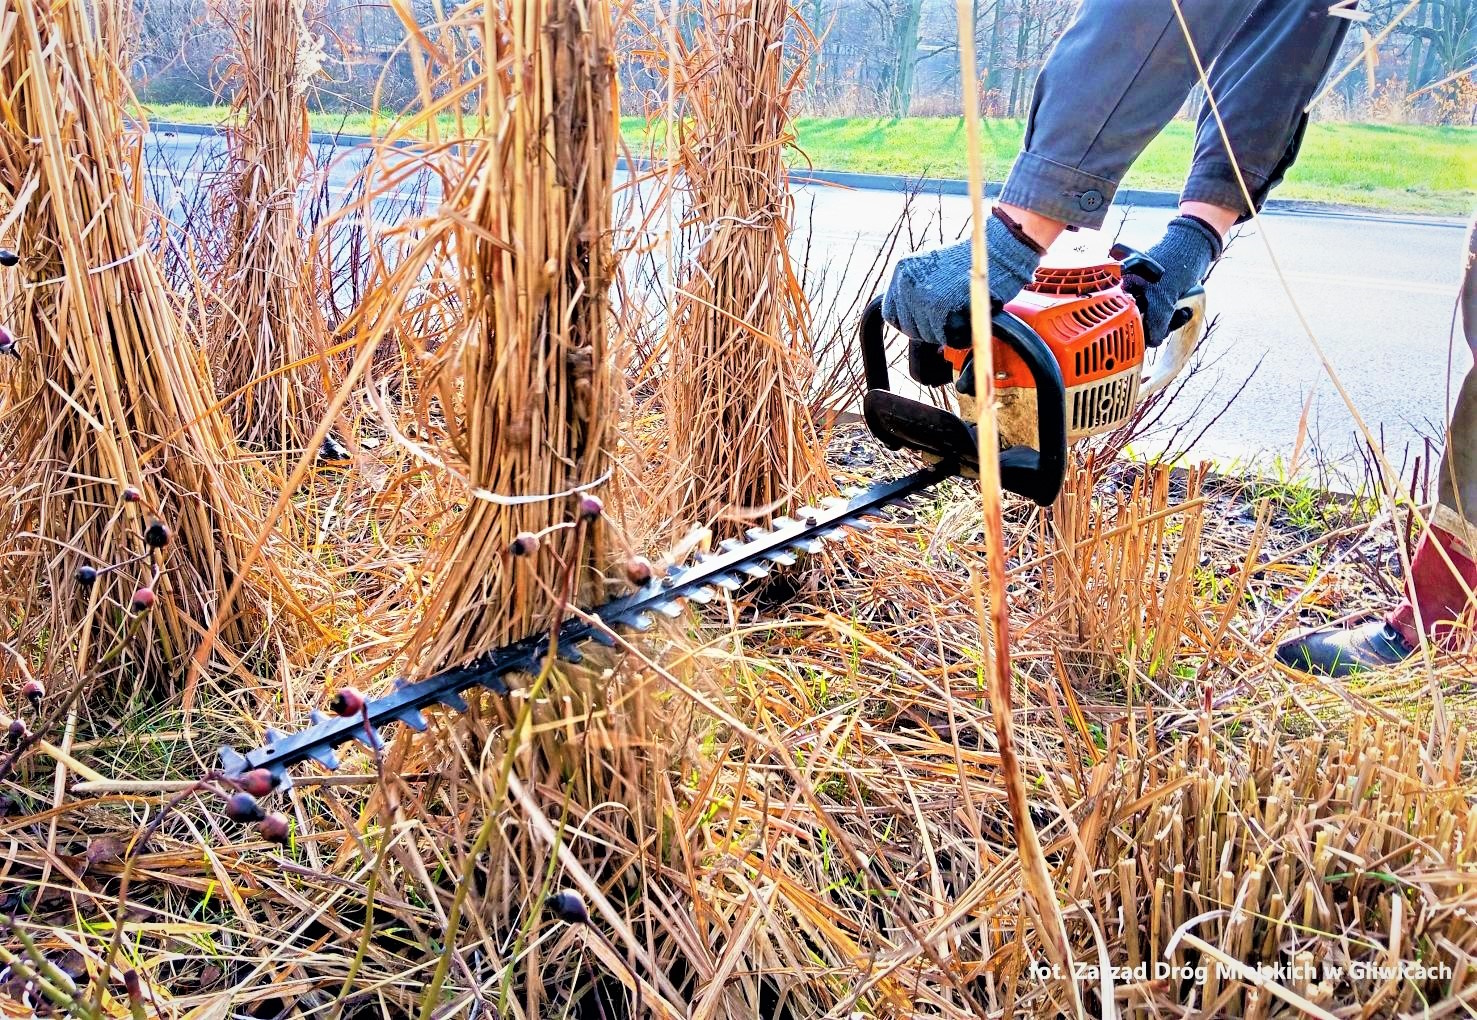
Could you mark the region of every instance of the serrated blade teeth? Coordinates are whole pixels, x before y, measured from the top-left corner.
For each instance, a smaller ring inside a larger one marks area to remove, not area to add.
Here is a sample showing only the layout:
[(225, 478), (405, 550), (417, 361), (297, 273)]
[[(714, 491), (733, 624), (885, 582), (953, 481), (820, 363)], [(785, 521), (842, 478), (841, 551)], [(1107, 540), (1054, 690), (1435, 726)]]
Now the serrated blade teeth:
[(742, 583), (736, 576), (729, 574), (721, 574), (710, 579), (710, 583), (717, 587), (729, 592), (735, 591), (742, 587)]
[(769, 529), (755, 526), (746, 530), (745, 535), (751, 541), (762, 539), (770, 534)]
[(652, 608), (663, 615), (671, 619), (678, 619), (683, 613), (683, 603), (679, 600), (675, 599), (654, 604)]
[(771, 568), (762, 564), (757, 563), (743, 564), (739, 568), (743, 573), (752, 578), (758, 579), (767, 577), (771, 572)]
[(579, 649), (577, 645), (571, 643), (559, 646), (559, 658), (567, 662), (574, 664), (578, 664), (584, 660), (584, 655)]
[(724, 552), (732, 552), (742, 547), (746, 543), (734, 538), (723, 539), (719, 544), (719, 549)]
[(448, 691), (441, 694), (437, 699), (438, 703), (459, 713), (464, 713), (468, 711), (469, 707), (465, 699), (460, 693), (453, 691)]
[(820, 552), (823, 550), (825, 543), (821, 537), (811, 537), (797, 541), (790, 546), (791, 551), (801, 554), (812, 555)]
[(291, 776), (284, 766), (278, 765), (268, 766), (268, 771), (274, 776), (276, 783), (276, 789), (280, 792), (285, 793), (291, 790), (294, 786)]
[(354, 739), (368, 747), (377, 751), (383, 749), (384, 742), (377, 730), (372, 727), (358, 727), (354, 734)]
[(276, 744), (286, 738), (288, 734), (272, 727), (268, 727), (265, 731), (268, 745), (272, 745)]
[(771, 523), (772, 528), (777, 530), (790, 527), (797, 525), (800, 522), (789, 516), (782, 516), (774, 519)]
[(644, 612), (639, 612), (622, 618), (618, 621), (623, 625), (637, 632), (643, 632), (651, 629), (654, 624), (654, 620), (650, 613)]
[(331, 748), (323, 747), (310, 752), (308, 756), (329, 771), (337, 771), (340, 766), (340, 762), (336, 754)]
[(247, 759), (233, 748), (223, 745), (218, 750), (218, 757), (221, 763), (222, 769), (228, 776), (238, 776), (244, 771), (247, 764)]
[(310, 711), (310, 722), (314, 725), (319, 725), (328, 721), (330, 718), (326, 713), (316, 708)]
[(408, 708), (393, 717), (416, 732), (425, 732), (428, 727), (428, 723), (424, 715), (417, 708)]
[(714, 591), (708, 587), (701, 587), (692, 590), (686, 593), (686, 598), (690, 601), (701, 605), (705, 605), (709, 603), (714, 599), (715, 595)]
[(798, 561), (795, 555), (785, 550), (774, 550), (765, 554), (766, 559), (774, 563), (784, 566), (794, 566)]
[(605, 630), (601, 628), (597, 628), (590, 634), (590, 639), (601, 646), (608, 647), (614, 647), (617, 643), (616, 638)]

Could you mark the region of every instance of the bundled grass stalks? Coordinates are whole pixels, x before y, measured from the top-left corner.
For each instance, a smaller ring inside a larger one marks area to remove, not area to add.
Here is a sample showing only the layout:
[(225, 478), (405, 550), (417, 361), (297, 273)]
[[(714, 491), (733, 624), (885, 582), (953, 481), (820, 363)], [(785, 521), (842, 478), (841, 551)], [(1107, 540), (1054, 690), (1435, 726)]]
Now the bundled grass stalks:
[(666, 377), (661, 392), (666, 421), (666, 471), (673, 482), (670, 521), (678, 533), (694, 521), (713, 523), (720, 534), (738, 534), (758, 520), (802, 503), (830, 485), (808, 399), (812, 373), (810, 315), (788, 249), (793, 208), (783, 156), (795, 138), (790, 113), (804, 64), (786, 49), (801, 27), (786, 0), (693, 0), (693, 22), (675, 39), (666, 70), (677, 115), (670, 171), (683, 204), (677, 288), (666, 336)]
[[(420, 537), (428, 553), (415, 569), (429, 587), (405, 653), (422, 675), (547, 628), (609, 592), (601, 570), (613, 562), (616, 487), (610, 483), (623, 379), (614, 354), (620, 328), (609, 302), (615, 279), (611, 198), (618, 135), (612, 5), (601, 0), (475, 0), (456, 9), (442, 24), (411, 28), (410, 59), (423, 73), (418, 108), (392, 128), (377, 159), (376, 190), (428, 168), (438, 179), (443, 201), (429, 215), (400, 230), (400, 254), (344, 328), (363, 344), (357, 365), (367, 365), (386, 338), (399, 339), (414, 370), (406, 409), (378, 401), (397, 445), (416, 456), (447, 502)], [(676, 835), (653, 821), (669, 809), (668, 762), (686, 748), (671, 742), (670, 711), (654, 704), (652, 678), (606, 659), (607, 670), (551, 661), (513, 693), (438, 724), (438, 741), (403, 741), (389, 751), (393, 770), (440, 775), (438, 788), (412, 804), (388, 793), (372, 802), (387, 825), (398, 808), (416, 818), (410, 847), (396, 842), (393, 859), (357, 857), (357, 866), (379, 869), (436, 909), (436, 945), (417, 945), (431, 965), (418, 981), (419, 1015), (454, 1015), (472, 994), (514, 1003), (521, 1016), (594, 1015), (597, 1000), (608, 1015), (676, 1015), (666, 964), (649, 955), (660, 922), (641, 893), (654, 838)], [(502, 977), (469, 974), (465, 950), (480, 941)], [(558, 887), (577, 889), (591, 923), (564, 924), (576, 915)]]
[[(412, 433), (431, 442), (405, 441), (458, 485), (465, 507), (441, 523), (427, 570), (435, 587), (411, 644), (423, 670), (460, 662), (547, 624), (563, 603), (600, 589), (595, 567), (609, 561), (606, 518), (597, 512), (581, 517), (581, 495), (599, 489), (609, 474), (620, 377), (612, 358), (609, 290), (614, 271), (610, 211), (617, 131), (608, 5), (579, 7), (525, 0), (506, 9), (478, 3), (463, 7), (412, 55), (438, 73), (416, 114), (398, 125), (389, 142), (431, 133), (429, 164), (441, 180), (443, 201), (429, 217), (413, 225), (411, 245), (390, 276), (346, 326), (374, 345), (395, 331), (419, 366)], [(453, 140), (443, 142), (434, 120), (443, 113), (454, 119)], [(397, 167), (407, 162), (402, 152), (387, 147), (380, 159)]]
[[(4, 590), (19, 595), (20, 630), (46, 647), (47, 667), (72, 667), (58, 658), (77, 632), (77, 670), (96, 670), (106, 650), (130, 633), (130, 654), (106, 661), (113, 671), (122, 663), (152, 686), (173, 683), (172, 667), (209, 630), (239, 648), (256, 639), (240, 604), (223, 609), (216, 602), (235, 577), (255, 499), (235, 466), (236, 451), (226, 419), (215, 409), (210, 372), (144, 239), (148, 214), (138, 156), (122, 114), (131, 100), (120, 50), (130, 31), (131, 6), (118, 0), (65, 0), (56, 4), (14, 4), (0, 16), (0, 90), (7, 98), (0, 116), (0, 233), (20, 257), (15, 269), (0, 269), (4, 323), (17, 339), (20, 358), (0, 369), (0, 448), (4, 451), (0, 498), (5, 516)], [(146, 547), (145, 528), (155, 518), (169, 528)], [(157, 607), (147, 612), (154, 599), (134, 596), (138, 588), (157, 589)]]
[(240, 438), (257, 447), (303, 450), (323, 416), (332, 382), (325, 350), (326, 330), (298, 211), (297, 195), (312, 166), (307, 96), (321, 57), (306, 24), (308, 0), (240, 0), (216, 8), (234, 35), (237, 51), (224, 80), (234, 88), (233, 121), (226, 134), (231, 160), (226, 233), (229, 249), (216, 290), (211, 351), (222, 394), (235, 395), (229, 406)]

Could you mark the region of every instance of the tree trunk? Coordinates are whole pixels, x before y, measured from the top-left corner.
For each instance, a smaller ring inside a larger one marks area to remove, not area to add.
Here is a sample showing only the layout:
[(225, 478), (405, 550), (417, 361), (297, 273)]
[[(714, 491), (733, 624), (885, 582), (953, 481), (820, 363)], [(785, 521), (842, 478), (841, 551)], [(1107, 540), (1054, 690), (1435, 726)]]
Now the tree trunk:
[(905, 117), (910, 109), (917, 56), (918, 38), (922, 0), (901, 0), (901, 9), (895, 21), (893, 78), (890, 99), (890, 113), (894, 118)]
[[(1406, 90), (1407, 94), (1419, 88), (1419, 81), (1423, 52), (1427, 42), (1424, 35), (1413, 35), (1406, 76)], [(1430, 3), (1425, 3), (1415, 12), (1413, 29), (1419, 30), (1429, 21)]]
[[(996, 0), (989, 40), (985, 80), (986, 91), (999, 93), (1002, 87), (1000, 62), (1002, 53), (1005, 10), (1005, 0)], [(997, 104), (992, 103), (987, 113), (996, 114), (1000, 112)]]
[(1030, 26), (1030, 5), (1023, 0), (1019, 6), (1019, 20), (1017, 30), (1015, 58), (1013, 62), (1013, 70), (1008, 115), (1013, 118), (1021, 116), (1024, 77)]

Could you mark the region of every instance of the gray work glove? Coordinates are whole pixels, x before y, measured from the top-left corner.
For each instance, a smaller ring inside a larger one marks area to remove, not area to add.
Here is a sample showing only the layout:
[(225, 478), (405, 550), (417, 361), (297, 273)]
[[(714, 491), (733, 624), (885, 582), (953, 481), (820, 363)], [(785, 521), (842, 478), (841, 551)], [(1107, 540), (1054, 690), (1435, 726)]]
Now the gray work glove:
[(1157, 283), (1150, 283), (1133, 273), (1125, 273), (1122, 288), (1136, 299), (1143, 317), (1146, 345), (1157, 348), (1166, 338), (1175, 307), (1184, 294), (1203, 281), (1211, 265), (1222, 253), (1222, 242), (1217, 232), (1208, 224), (1196, 217), (1181, 215), (1170, 221), (1163, 238), (1145, 253), (1163, 268), (1163, 275)]
[[(904, 258), (898, 264), (883, 298), (883, 318), (913, 340), (909, 354), (910, 373), (921, 385), (942, 386), (952, 380), (951, 369), (935, 352), (952, 341), (954, 346), (969, 346), (971, 243), (967, 242)], [(999, 302), (1009, 302), (1032, 278), (1042, 255), (1039, 249), (1015, 233), (1001, 220), (992, 214), (986, 225), (989, 295)]]

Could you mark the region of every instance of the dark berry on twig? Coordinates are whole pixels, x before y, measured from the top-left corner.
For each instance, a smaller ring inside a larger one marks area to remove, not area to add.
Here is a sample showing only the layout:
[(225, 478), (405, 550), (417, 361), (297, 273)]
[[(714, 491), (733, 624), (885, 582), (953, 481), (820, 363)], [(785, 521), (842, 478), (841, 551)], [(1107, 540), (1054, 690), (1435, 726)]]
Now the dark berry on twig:
[(279, 812), (272, 812), (263, 817), (257, 824), (257, 830), (260, 836), (269, 842), (280, 845), (287, 845), (290, 835), (290, 821), (287, 816)]
[(361, 692), (352, 687), (344, 687), (337, 690), (329, 702), (329, 708), (333, 713), (342, 717), (354, 717), (360, 715), (364, 709), (365, 699)]
[(147, 587), (141, 587), (134, 594), (131, 601), (131, 610), (140, 613), (150, 611), (156, 604), (156, 596), (152, 589)]
[(125, 502), (135, 504), (142, 501), (143, 495), (140, 489), (136, 486), (132, 485), (127, 485), (122, 492), (122, 497)]
[(90, 565), (84, 565), (78, 567), (74, 574), (74, 579), (76, 583), (84, 587), (90, 587), (97, 581), (99, 571)]
[(528, 556), (536, 552), (539, 546), (539, 536), (530, 532), (521, 532), (512, 540), (509, 549), (513, 556)]
[(644, 558), (637, 556), (628, 560), (625, 566), (627, 580), (634, 586), (640, 587), (649, 583), (653, 576), (653, 568), (649, 561)]
[(265, 813), (255, 797), (248, 793), (242, 792), (236, 792), (228, 797), (225, 808), (225, 814), (231, 821), (244, 824), (258, 822), (265, 818)]
[(278, 785), (276, 778), (269, 770), (260, 768), (248, 771), (235, 780), (241, 790), (258, 798), (268, 796)]
[(27, 729), (23, 721), (14, 718), (9, 724), (7, 730), (7, 740), (8, 746), (14, 747), (20, 743), (27, 735)]
[(17, 340), (10, 330), (3, 326), (0, 326), (0, 355), (9, 355), (19, 359), (20, 354)]
[(558, 892), (552, 896), (548, 902), (550, 911), (559, 919), (570, 924), (580, 924), (589, 922), (589, 914), (582, 897), (576, 891), (566, 889)]
[(579, 512), (581, 519), (592, 520), (600, 517), (603, 512), (603, 503), (599, 498), (593, 495), (586, 494), (581, 496), (579, 503)]
[(19, 256), (13, 250), (0, 248), (0, 267), (10, 268), (16, 266), (19, 261)]
[(170, 538), (170, 530), (164, 522), (155, 519), (148, 525), (144, 536), (145, 542), (150, 548), (161, 549), (168, 545)]
[(30, 679), (22, 686), (22, 694), (34, 707), (39, 705), (45, 694), (45, 689), (42, 683), (34, 679)]

